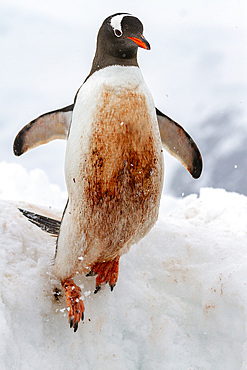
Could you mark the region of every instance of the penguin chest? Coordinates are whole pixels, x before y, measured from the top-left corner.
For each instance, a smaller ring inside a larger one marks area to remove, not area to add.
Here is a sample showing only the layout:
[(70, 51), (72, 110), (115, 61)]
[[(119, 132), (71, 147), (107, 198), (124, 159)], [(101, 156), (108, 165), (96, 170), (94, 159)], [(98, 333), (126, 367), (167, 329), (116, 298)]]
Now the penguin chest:
[(118, 254), (121, 248), (140, 239), (153, 225), (157, 218), (162, 187), (162, 175), (163, 169), (161, 144), (154, 109), (150, 113), (146, 95), (139, 89), (115, 89), (106, 86), (101, 91), (98, 101), (97, 108), (92, 115), (90, 124), (87, 128), (87, 135), (83, 131), (75, 144), (69, 148), (75, 151), (78, 158), (74, 158), (73, 163), (67, 163), (66, 178), (69, 196), (69, 203), (68, 208), (71, 213), (74, 224), (84, 235), (85, 246), (84, 255), (91, 254), (90, 249), (96, 250), (104, 261)]
[(87, 153), (84, 162), (85, 163), (81, 177), (86, 175), (87, 181), (85, 189), (88, 201), (94, 210), (104, 209), (109, 211), (113, 208), (123, 212), (136, 211), (141, 208), (143, 211), (149, 203), (152, 197), (152, 193), (157, 193), (157, 185), (159, 186), (162, 175), (162, 170), (160, 161), (161, 153), (159, 149), (159, 143), (154, 128), (155, 123), (147, 110), (145, 98), (142, 94), (128, 91), (117, 96), (106, 90), (102, 94), (102, 104), (94, 118), (92, 125), (92, 131)]

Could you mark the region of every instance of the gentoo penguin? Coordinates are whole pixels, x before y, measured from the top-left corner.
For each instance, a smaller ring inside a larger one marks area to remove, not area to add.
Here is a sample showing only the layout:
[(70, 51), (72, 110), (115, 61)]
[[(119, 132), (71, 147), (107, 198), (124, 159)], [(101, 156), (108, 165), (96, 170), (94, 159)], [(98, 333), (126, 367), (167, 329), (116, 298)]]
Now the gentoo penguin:
[(137, 52), (138, 46), (149, 51), (150, 45), (143, 35), (143, 26), (138, 18), (127, 13), (118, 13), (106, 18), (98, 33), (96, 52), (90, 73), (77, 93), (73, 104), (65, 108), (44, 114), (28, 124), (18, 134), (14, 143), (14, 154), (19, 155), (36, 146), (58, 138), (67, 138), (67, 144), (65, 160), (65, 174), (68, 193), (68, 201), (64, 211), (61, 223), (57, 240), (55, 259), (55, 274), (60, 281), (64, 290), (67, 303), (70, 326), (77, 330), (79, 321), (84, 318), (84, 306), (81, 296), (81, 289), (73, 282), (73, 276), (77, 273), (88, 276), (97, 275), (95, 294), (105, 282), (113, 289), (117, 281), (120, 256), (147, 234), (157, 220), (163, 181), (163, 164), (162, 145), (184, 165), (195, 179), (201, 175), (202, 161), (200, 153), (195, 143), (182, 127), (156, 109), (151, 95), (144, 81), (137, 62)]

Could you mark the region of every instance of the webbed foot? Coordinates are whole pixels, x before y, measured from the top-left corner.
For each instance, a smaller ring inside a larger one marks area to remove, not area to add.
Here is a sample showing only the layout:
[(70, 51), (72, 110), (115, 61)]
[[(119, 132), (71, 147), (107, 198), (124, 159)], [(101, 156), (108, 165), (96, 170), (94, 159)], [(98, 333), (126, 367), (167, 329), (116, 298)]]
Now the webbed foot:
[(94, 293), (96, 294), (101, 288), (103, 284), (104, 283), (108, 283), (111, 289), (111, 291), (113, 290), (116, 284), (118, 278), (119, 266), (119, 257), (118, 257), (113, 260), (105, 262), (98, 262), (93, 265), (89, 274), (85, 275), (88, 276), (92, 276), (97, 275), (96, 280), (96, 287)]
[(68, 317), (71, 329), (73, 327), (75, 333), (77, 331), (80, 320), (84, 320), (84, 310), (85, 310), (83, 302), (81, 298), (81, 289), (74, 282), (72, 278), (68, 278), (70, 279), (67, 279), (62, 282), (62, 286), (65, 292), (66, 301), (67, 303), (68, 313)]

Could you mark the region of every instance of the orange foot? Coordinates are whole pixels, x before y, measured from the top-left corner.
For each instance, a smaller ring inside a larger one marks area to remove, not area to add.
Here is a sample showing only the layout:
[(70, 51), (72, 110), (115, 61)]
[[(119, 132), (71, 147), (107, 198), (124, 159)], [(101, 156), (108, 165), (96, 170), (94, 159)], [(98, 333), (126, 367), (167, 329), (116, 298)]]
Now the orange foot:
[(88, 276), (93, 276), (97, 274), (98, 275), (96, 279), (96, 287), (94, 292), (95, 294), (100, 290), (103, 283), (109, 283), (111, 290), (112, 291), (116, 284), (118, 278), (119, 264), (119, 257), (118, 257), (114, 259), (115, 260), (104, 262), (98, 262), (93, 265), (91, 270), (89, 274), (85, 275)]
[(85, 310), (83, 302), (81, 298), (81, 289), (74, 283), (72, 278), (71, 278), (64, 280), (62, 283), (63, 290), (64, 288), (67, 305), (68, 311), (68, 315), (70, 326), (74, 328), (74, 332), (76, 332), (78, 328), (79, 321), (84, 319), (84, 310)]

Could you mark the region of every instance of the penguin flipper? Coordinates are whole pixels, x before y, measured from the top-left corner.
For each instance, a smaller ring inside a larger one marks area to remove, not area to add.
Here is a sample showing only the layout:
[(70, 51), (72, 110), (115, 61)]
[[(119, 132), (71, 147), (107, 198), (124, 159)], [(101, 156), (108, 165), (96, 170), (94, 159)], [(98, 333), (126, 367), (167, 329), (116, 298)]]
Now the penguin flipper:
[(71, 121), (74, 104), (54, 111), (43, 114), (26, 125), (17, 135), (14, 142), (13, 149), (15, 155), (20, 156), (28, 150), (49, 142), (56, 139), (66, 139), (68, 134), (69, 128)]
[(199, 150), (197, 146), (193, 140), (190, 136), (180, 125), (164, 114), (156, 108), (156, 112), (161, 138), (162, 143), (165, 149), (172, 155), (179, 160), (184, 167), (189, 171), (192, 177), (196, 179), (200, 177), (202, 170), (202, 158)]

